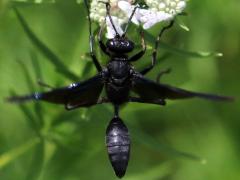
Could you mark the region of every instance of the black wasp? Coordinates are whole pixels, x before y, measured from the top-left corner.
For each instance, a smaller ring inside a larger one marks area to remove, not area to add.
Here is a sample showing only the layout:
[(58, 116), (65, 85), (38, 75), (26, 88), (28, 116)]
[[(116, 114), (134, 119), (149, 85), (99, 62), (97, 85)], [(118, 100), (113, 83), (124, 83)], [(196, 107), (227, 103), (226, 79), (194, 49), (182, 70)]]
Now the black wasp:
[[(174, 87), (164, 84), (155, 82), (144, 77), (154, 66), (156, 61), (158, 44), (163, 33), (173, 25), (173, 21), (170, 22), (168, 26), (164, 27), (160, 32), (156, 41), (154, 50), (152, 54), (152, 60), (151, 65), (139, 72), (135, 70), (131, 63), (140, 59), (144, 54), (146, 50), (143, 34), (142, 32), (140, 33), (142, 42), (142, 50), (131, 57), (128, 57), (128, 53), (134, 50), (134, 42), (126, 38), (126, 34), (127, 28), (136, 9), (134, 9), (130, 18), (126, 26), (125, 32), (121, 36), (117, 31), (110, 15), (110, 4), (106, 3), (107, 14), (116, 34), (114, 38), (107, 40), (106, 45), (102, 40), (102, 33), (104, 26), (104, 24), (100, 29), (98, 36), (99, 45), (102, 51), (109, 57), (109, 61), (106, 67), (102, 68), (95, 55), (93, 49), (93, 37), (91, 27), (91, 20), (89, 16), (89, 8), (88, 3), (85, 1), (88, 13), (90, 37), (90, 54), (93, 62), (98, 72), (97, 75), (85, 81), (71, 84), (70, 86), (56, 89), (48, 92), (40, 93), (36, 93), (24, 96), (16, 96), (8, 98), (8, 101), (13, 102), (24, 102), (30, 100), (41, 100), (57, 104), (63, 104), (67, 110), (70, 110), (81, 107), (89, 107), (97, 104), (110, 103), (114, 106), (114, 116), (107, 127), (106, 134), (106, 143), (108, 154), (116, 175), (120, 178), (124, 176), (128, 164), (130, 152), (130, 139), (128, 129), (119, 116), (119, 106), (128, 102), (135, 102), (162, 105), (166, 104), (165, 99), (181, 99), (197, 97), (212, 100), (232, 100), (231, 97), (222, 96), (193, 92)], [(99, 97), (104, 87), (105, 89), (107, 97)], [(137, 97), (131, 97), (129, 92), (134, 92)]]

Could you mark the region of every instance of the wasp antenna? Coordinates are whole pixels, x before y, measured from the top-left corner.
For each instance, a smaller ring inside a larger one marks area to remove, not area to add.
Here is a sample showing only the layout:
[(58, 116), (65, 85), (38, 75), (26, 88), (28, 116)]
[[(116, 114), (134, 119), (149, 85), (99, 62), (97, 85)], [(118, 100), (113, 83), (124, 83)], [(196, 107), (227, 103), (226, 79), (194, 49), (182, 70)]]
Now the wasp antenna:
[(111, 24), (115, 32), (117, 37), (121, 36), (118, 34), (120, 33), (118, 33), (116, 28), (114, 24), (111, 16), (110, 13), (111, 6), (109, 2), (99, 1), (97, 1), (106, 5), (106, 11), (107, 15), (109, 18)]
[(124, 37), (126, 35), (129, 25), (130, 24), (133, 17), (137, 9), (138, 7), (139, 9), (139, 6), (135, 6), (129, 19), (127, 24), (125, 28), (125, 30), (122, 36)]

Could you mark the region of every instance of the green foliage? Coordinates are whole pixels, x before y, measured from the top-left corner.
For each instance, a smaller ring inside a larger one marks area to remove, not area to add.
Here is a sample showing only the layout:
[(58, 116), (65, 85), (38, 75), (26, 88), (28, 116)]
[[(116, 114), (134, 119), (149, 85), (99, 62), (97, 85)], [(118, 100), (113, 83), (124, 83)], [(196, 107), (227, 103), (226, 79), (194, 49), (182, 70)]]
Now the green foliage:
[(24, 29), (24, 30), (29, 38), (32, 42), (38, 48), (40, 52), (42, 52), (51, 63), (56, 67), (56, 71), (63, 74), (66, 77), (74, 81), (78, 81), (76, 80), (78, 79), (76, 75), (70, 72), (57, 56), (44, 44), (43, 44), (31, 30), (24, 19), (21, 15), (17, 9), (18, 8), (14, 8), (14, 9), (19, 20), (19, 21)]
[[(229, 103), (217, 103), (198, 100), (179, 101), (169, 102), (166, 107), (134, 103), (124, 106), (121, 111), (121, 116), (129, 128), (132, 138), (131, 158), (128, 170), (124, 179), (133, 180), (149, 179), (194, 180), (213, 180), (238, 179), (240, 175), (239, 140), (239, 102)], [(68, 112), (61, 106), (44, 103), (32, 103), (17, 105), (0, 101), (0, 173), (1, 179), (38, 180), (116, 179), (108, 159), (104, 142), (105, 130), (113, 114), (111, 105), (103, 105), (85, 109), (80, 109)], [(41, 87), (37, 85), (37, 81), (43, 81), (54, 87), (64, 86), (72, 82), (88, 78), (97, 73), (88, 55), (89, 51), (88, 38), (88, 25), (85, 8), (81, 1), (70, 0), (16, 1), (6, 1), (0, 1), (0, 100), (15, 94), (22, 94), (37, 91), (48, 91), (47, 87)], [(160, 44), (158, 65), (148, 77), (154, 80), (161, 69), (171, 67), (174, 72), (163, 77), (163, 82), (198, 91), (215, 92), (238, 97), (240, 87), (237, 79), (240, 65), (238, 60), (240, 39), (239, 7), (239, 1), (231, 0), (227, 3), (219, 0), (210, 1), (189, 1), (187, 10), (188, 16), (180, 16), (177, 21), (180, 26), (175, 26), (165, 34)], [(148, 48), (146, 56), (134, 64), (138, 69), (150, 63), (150, 57), (155, 38), (159, 32), (161, 26), (157, 26), (145, 33)], [(140, 44), (140, 38), (132, 25), (129, 32), (129, 37)], [(106, 65), (107, 59), (96, 46), (97, 53), (102, 64)]]

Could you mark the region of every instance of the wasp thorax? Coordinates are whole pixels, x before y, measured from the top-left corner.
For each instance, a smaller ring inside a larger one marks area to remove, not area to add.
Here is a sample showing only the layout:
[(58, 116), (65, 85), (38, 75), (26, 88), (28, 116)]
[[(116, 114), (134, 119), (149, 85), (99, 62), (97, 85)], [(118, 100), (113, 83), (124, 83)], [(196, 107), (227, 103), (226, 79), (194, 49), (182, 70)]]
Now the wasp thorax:
[(107, 48), (111, 51), (115, 53), (126, 53), (131, 52), (134, 48), (134, 43), (131, 41), (125, 38), (112, 38), (114, 39), (109, 39), (106, 44)]
[(122, 120), (118, 117), (114, 117), (109, 124), (107, 128), (106, 135), (106, 142), (109, 158), (116, 175), (121, 178), (122, 177), (123, 177), (126, 171), (129, 159), (130, 151), (130, 139), (127, 127), (125, 125)]

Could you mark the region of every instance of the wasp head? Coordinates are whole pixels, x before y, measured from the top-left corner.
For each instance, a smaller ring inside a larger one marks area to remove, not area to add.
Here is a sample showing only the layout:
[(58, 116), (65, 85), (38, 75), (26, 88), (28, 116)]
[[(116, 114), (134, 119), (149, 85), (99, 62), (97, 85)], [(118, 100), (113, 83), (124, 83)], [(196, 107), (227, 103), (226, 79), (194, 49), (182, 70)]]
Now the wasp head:
[(116, 36), (113, 38), (108, 40), (106, 44), (107, 47), (111, 52), (116, 53), (127, 53), (131, 52), (134, 48), (134, 43), (126, 38), (121, 36)]

